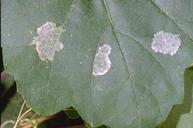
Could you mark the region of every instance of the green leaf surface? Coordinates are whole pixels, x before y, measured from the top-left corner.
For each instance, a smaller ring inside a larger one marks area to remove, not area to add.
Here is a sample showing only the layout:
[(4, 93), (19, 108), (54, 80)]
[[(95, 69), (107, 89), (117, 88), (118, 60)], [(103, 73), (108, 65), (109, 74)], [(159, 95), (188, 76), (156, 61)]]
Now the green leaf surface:
[(185, 80), (186, 84), (188, 84), (191, 88), (192, 94), (191, 92), (192, 96), (192, 97), (190, 101), (192, 102), (191, 108), (190, 112), (183, 115), (181, 117), (178, 123), (177, 128), (192, 128), (193, 126), (193, 67), (189, 68), (188, 68), (185, 73)]
[(177, 128), (192, 128), (193, 126), (193, 121), (192, 123), (193, 117), (193, 113), (188, 113), (190, 114), (185, 114), (181, 117), (179, 122), (177, 126)]
[[(132, 0), (42, 0), (2, 0), (2, 39), (4, 66), (6, 70), (14, 75), (17, 83), (19, 92), (23, 94), (28, 104), (35, 111), (42, 114), (52, 114), (71, 106), (75, 108), (84, 120), (92, 126), (99, 126), (104, 124), (113, 128), (152, 128), (164, 121), (174, 104), (178, 104), (182, 102), (184, 89), (183, 73), (185, 68), (191, 64), (193, 59), (192, 20), (192, 5), (191, 0), (175, 3), (179, 8), (166, 5), (167, 1), (161, 0), (152, 1), (150, 0), (142, 0), (140, 1)], [(59, 26), (64, 26), (66, 31), (62, 33), (61, 39), (65, 47), (55, 54), (54, 61), (43, 62), (39, 57), (34, 46), (30, 45), (36, 33), (36, 28), (48, 21), (54, 22)], [(164, 31), (180, 35), (182, 43), (177, 53), (173, 56), (156, 53), (151, 49), (152, 36), (159, 31)], [(112, 63), (110, 69), (105, 75), (99, 76), (92, 76), (93, 64), (96, 52), (104, 43), (108, 44), (112, 48), (109, 57)], [(179, 14), (173, 13), (176, 11), (181, 13)], [(183, 6), (186, 7), (185, 11)]]
[(193, 74), (192, 66), (191, 68), (187, 68), (184, 73), (184, 95), (183, 102), (180, 104), (178, 104), (174, 105), (167, 118), (162, 124), (155, 128), (176, 128), (179, 121), (182, 115), (189, 113), (191, 111), (192, 103), (193, 100), (192, 99), (193, 92), (192, 89), (193, 79), (192, 72)]

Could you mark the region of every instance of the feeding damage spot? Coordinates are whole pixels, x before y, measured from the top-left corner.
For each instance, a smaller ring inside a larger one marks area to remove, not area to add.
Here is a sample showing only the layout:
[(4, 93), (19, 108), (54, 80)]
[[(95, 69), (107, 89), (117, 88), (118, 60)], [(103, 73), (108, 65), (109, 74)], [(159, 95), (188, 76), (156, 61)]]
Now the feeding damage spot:
[(181, 40), (179, 36), (179, 34), (174, 34), (162, 31), (158, 32), (155, 34), (154, 35), (153, 41), (151, 45), (151, 48), (156, 52), (164, 54), (170, 54), (172, 56), (176, 53), (181, 44)]
[(103, 46), (99, 47), (97, 54), (96, 52), (93, 68), (93, 75), (96, 76), (101, 75), (105, 75), (109, 70), (111, 66), (111, 62), (108, 55), (111, 53), (111, 47), (109, 45), (105, 44)]
[(58, 27), (56, 27), (56, 24), (51, 22), (47, 22), (41, 26), (37, 28), (37, 32), (38, 36), (33, 38), (33, 40), (32, 44), (35, 44), (36, 46), (36, 51), (37, 51), (39, 56), (42, 61), (49, 60), (49, 61), (53, 61), (54, 57), (56, 51), (59, 51), (63, 49), (63, 45), (60, 41), (60, 37), (64, 29), (62, 26)]

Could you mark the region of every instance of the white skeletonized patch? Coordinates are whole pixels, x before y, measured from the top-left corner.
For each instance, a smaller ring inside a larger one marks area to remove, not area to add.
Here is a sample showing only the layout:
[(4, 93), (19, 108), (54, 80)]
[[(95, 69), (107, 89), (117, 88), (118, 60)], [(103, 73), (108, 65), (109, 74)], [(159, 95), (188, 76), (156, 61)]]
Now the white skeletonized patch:
[(36, 50), (41, 60), (44, 61), (46, 60), (53, 61), (54, 57), (56, 51), (59, 51), (63, 49), (63, 43), (60, 42), (60, 37), (65, 28), (61, 27), (56, 27), (56, 24), (52, 22), (47, 22), (41, 26), (37, 28), (37, 32), (38, 36), (33, 38), (32, 44), (35, 44), (36, 46)]
[(96, 52), (93, 68), (93, 75), (96, 76), (101, 75), (105, 75), (109, 70), (111, 66), (111, 62), (109, 58), (109, 54), (111, 53), (111, 47), (109, 45), (105, 44), (103, 46), (99, 47), (97, 54)]
[(172, 56), (177, 52), (181, 44), (181, 43), (180, 35), (178, 34), (174, 34), (162, 31), (158, 32), (155, 34), (154, 35), (153, 41), (151, 45), (151, 48), (156, 52), (164, 54), (170, 54)]

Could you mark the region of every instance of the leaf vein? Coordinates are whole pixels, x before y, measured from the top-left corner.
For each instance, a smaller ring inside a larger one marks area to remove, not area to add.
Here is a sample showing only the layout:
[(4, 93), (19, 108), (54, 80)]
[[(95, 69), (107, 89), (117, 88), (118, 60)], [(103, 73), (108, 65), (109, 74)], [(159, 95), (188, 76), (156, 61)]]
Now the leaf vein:
[(190, 38), (190, 39), (193, 44), (193, 38), (190, 36), (189, 35), (186, 31), (185, 33), (185, 30), (174, 20), (176, 19), (174, 19), (168, 14), (164, 11), (163, 10), (154, 0), (151, 0), (152, 4), (163, 12), (163, 14), (167, 17), (175, 24), (177, 24), (175, 25), (179, 27), (179, 29), (180, 29), (184, 32), (186, 36)]
[[(139, 105), (137, 101), (137, 98), (135, 90), (133, 84), (134, 84), (132, 78), (132, 77), (129, 71), (127, 64), (126, 58), (121, 47), (121, 45), (119, 41), (116, 29), (114, 24), (113, 23), (111, 15), (108, 8), (107, 1), (106, 0), (102, 1), (104, 2), (104, 5), (108, 18), (113, 30), (113, 34), (115, 35), (115, 38), (117, 42), (122, 55), (125, 66), (127, 70), (127, 72), (129, 76), (129, 77), (131, 80), (132, 84), (131, 85), (134, 95), (137, 109), (139, 112)], [(142, 116), (140, 115), (139, 115), (138, 111), (137, 113), (140, 118)], [(142, 118), (141, 120), (141, 125), (142, 123)]]

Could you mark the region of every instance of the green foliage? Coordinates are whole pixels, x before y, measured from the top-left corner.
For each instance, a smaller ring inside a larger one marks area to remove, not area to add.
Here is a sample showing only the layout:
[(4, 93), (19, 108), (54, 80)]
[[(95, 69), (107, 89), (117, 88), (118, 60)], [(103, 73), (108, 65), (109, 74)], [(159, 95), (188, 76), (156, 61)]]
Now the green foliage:
[[(2, 37), (3, 55), (5, 70), (14, 75), (18, 87), (18, 91), (24, 96), (29, 106), (35, 111), (41, 114), (52, 114), (69, 107), (74, 107), (78, 112), (82, 118), (92, 126), (99, 126), (104, 124), (113, 128), (123, 128), (127, 127), (136, 128), (152, 128), (164, 121), (168, 115), (173, 105), (182, 103), (184, 91), (183, 71), (192, 63), (193, 57), (193, 25), (191, 21), (193, 11), (189, 0), (185, 1), (177, 0), (163, 1), (165, 0), (142, 0), (138, 1), (134, 0), (43, 0), (2, 0)], [(55, 54), (53, 62), (41, 61), (34, 46), (30, 45), (36, 33), (36, 28), (48, 21), (54, 22), (59, 26), (64, 26), (65, 32), (63, 32), (61, 38), (64, 48)], [(172, 56), (156, 53), (151, 48), (152, 36), (159, 31), (164, 31), (180, 35), (182, 43), (176, 54)], [(93, 63), (97, 49), (105, 43), (110, 45), (112, 49), (109, 57), (112, 63), (110, 69), (105, 75), (99, 76), (93, 76)]]
[(191, 106), (189, 112), (189, 113), (182, 115), (178, 123), (177, 128), (192, 128), (193, 126), (193, 67), (189, 68), (188, 68), (185, 73), (185, 83), (190, 87), (191, 95), (189, 101), (191, 102)]

